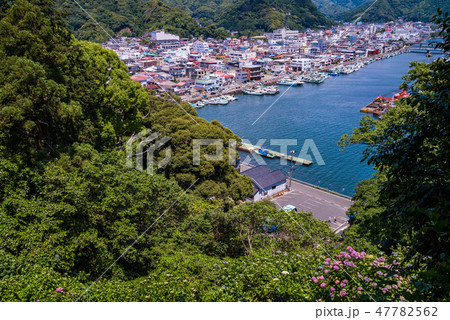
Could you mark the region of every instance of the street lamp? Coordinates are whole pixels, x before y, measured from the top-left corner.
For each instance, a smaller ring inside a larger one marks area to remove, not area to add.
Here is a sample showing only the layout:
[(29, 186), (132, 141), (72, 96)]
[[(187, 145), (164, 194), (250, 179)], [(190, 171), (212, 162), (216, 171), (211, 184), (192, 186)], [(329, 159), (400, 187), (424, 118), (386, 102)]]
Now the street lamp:
[(291, 158), (290, 171), (290, 175), (289, 190), (291, 190), (292, 179), (293, 165), (293, 156), (295, 152), (295, 150), (291, 150), (290, 152), (291, 154)]

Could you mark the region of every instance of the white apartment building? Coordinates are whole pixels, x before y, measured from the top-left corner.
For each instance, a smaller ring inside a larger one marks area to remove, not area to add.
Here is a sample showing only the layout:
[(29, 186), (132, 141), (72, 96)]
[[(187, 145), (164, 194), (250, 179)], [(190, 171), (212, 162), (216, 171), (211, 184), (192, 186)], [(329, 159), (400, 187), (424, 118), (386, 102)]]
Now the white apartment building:
[(168, 43), (179, 42), (180, 38), (179, 36), (173, 34), (167, 33), (161, 30), (156, 30), (151, 32), (151, 39), (149, 40), (154, 41), (160, 43)]
[(305, 58), (295, 58), (291, 60), (290, 67), (295, 71), (304, 71), (310, 69), (311, 69), (311, 59)]
[(256, 52), (252, 51), (232, 51), (227, 54), (229, 55), (231, 60), (234, 61), (247, 60), (251, 59), (256, 58)]
[(280, 42), (289, 43), (299, 42), (300, 40), (300, 35), (298, 30), (291, 30), (283, 28), (284, 29), (279, 29), (275, 30), (271, 33), (266, 33), (266, 36), (269, 44), (282, 43)]
[(210, 50), (209, 46), (207, 42), (203, 42), (203, 41), (198, 40), (193, 44), (192, 51), (195, 52), (202, 53), (210, 51)]

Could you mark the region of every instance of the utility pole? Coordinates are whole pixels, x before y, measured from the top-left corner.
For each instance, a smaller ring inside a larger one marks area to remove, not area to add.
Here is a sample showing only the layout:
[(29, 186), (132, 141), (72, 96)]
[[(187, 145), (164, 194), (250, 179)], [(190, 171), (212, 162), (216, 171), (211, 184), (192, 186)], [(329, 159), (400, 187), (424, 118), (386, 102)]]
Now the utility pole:
[(290, 179), (289, 186), (289, 190), (291, 190), (292, 179), (293, 167), (293, 156), (295, 152), (293, 149), (291, 152), (290, 150), (291, 156), (290, 172)]

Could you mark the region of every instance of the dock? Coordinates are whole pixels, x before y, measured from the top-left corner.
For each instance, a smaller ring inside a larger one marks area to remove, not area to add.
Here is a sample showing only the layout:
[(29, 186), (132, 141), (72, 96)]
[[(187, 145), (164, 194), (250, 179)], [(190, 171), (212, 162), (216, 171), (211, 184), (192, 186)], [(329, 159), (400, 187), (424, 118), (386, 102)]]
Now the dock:
[(236, 147), (238, 150), (243, 151), (250, 153), (257, 153), (258, 149), (267, 150), (271, 153), (277, 158), (284, 159), (290, 162), (297, 164), (308, 166), (312, 164), (312, 161), (304, 159), (297, 157), (293, 157), (274, 151), (263, 148), (259, 146), (249, 144), (245, 143), (242, 143)]

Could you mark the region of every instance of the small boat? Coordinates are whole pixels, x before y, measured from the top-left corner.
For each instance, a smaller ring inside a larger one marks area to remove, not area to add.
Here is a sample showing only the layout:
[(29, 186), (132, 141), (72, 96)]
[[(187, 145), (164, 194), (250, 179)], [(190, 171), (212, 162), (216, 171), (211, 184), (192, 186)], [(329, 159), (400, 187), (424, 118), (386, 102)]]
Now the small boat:
[(224, 98), (219, 98), (218, 100), (218, 104), (225, 105), (229, 103), (229, 100), (228, 100)]
[(257, 153), (261, 156), (273, 159), (274, 157), (275, 159), (275, 156), (267, 150), (260, 149), (259, 148)]
[(264, 94), (263, 92), (258, 90), (254, 90), (248, 89), (249, 90), (244, 90), (244, 93), (250, 95), (256, 95), (260, 96)]
[(224, 96), (221, 96), (229, 101), (234, 101), (238, 99), (234, 96), (232, 95), (231, 95), (222, 95)]
[(291, 79), (287, 77), (285, 78), (284, 78), (278, 81), (277, 84), (279, 85), (294, 86), (298, 85), (297, 81)]

